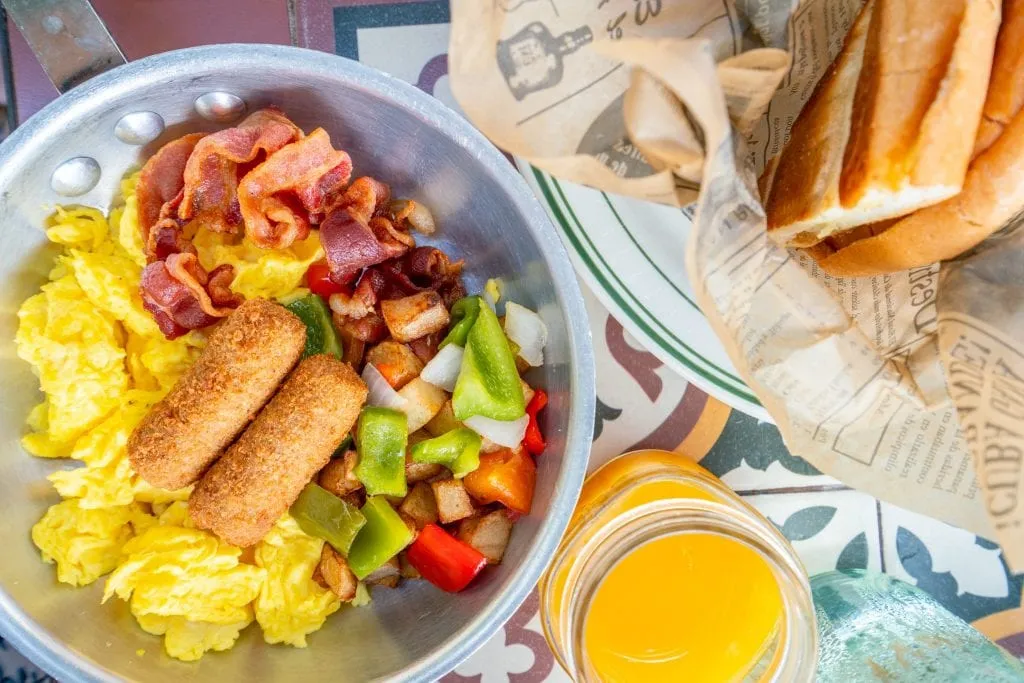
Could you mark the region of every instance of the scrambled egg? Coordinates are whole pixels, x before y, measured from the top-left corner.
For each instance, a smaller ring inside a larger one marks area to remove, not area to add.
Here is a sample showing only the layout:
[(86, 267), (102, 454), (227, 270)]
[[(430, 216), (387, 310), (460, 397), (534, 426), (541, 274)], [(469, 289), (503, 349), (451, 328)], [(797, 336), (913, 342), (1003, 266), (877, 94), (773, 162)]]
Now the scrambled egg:
[(165, 647), (169, 655), (188, 661), (198, 659), (207, 650), (222, 650), (231, 647), (243, 629), (253, 620), (252, 603), (259, 593), (266, 577), (266, 570), (240, 561), (242, 550), (220, 541), (214, 534), (188, 527), (186, 504), (178, 502), (161, 514), (158, 524), (124, 543), (121, 562), (107, 580), (103, 598), (104, 602), (115, 595), (129, 602), (131, 611), (146, 632), (165, 636)]
[(193, 237), (193, 243), (197, 249), (201, 265), (208, 271), (219, 265), (229, 264), (235, 267), (235, 277), (230, 289), (246, 298), (281, 298), (297, 288), (310, 264), (324, 258), (317, 231), (312, 231), (307, 239), (294, 243), (290, 248), (269, 250), (259, 248), (244, 239), (240, 243), (232, 236), (200, 229)]
[(286, 643), (298, 647), (306, 647), (306, 635), (319, 629), (330, 615), (339, 609), (340, 601), (333, 593), (322, 587), (311, 578), (320, 558), (324, 541), (304, 533), (294, 519), (286, 514), (257, 546), (255, 553), (256, 564), (267, 571), (266, 579), (255, 604), (256, 618), (262, 629), (267, 643)]
[(135, 532), (133, 522), (144, 529), (151, 520), (140, 507), (135, 504), (95, 509), (83, 508), (77, 499), (69, 499), (52, 506), (32, 529), (32, 541), (40, 548), (44, 562), (57, 564), (57, 576), (59, 581), (77, 586), (88, 585), (117, 566), (122, 548)]
[[(45, 399), (31, 411), (22, 444), (33, 455), (52, 458), (67, 457), (76, 464), (48, 477), (64, 500), (52, 506), (31, 531), (44, 562), (56, 564), (58, 581), (81, 587), (110, 572), (103, 601), (115, 595), (126, 600), (143, 630), (163, 637), (168, 655), (185, 660), (196, 660), (208, 651), (230, 649), (246, 625), (258, 620), (267, 642), (301, 645), (340, 606), (337, 598), (310, 579), (324, 542), (305, 535), (287, 515), (255, 550), (255, 563), (245, 561), (242, 551), (191, 525), (185, 501), (191, 490), (165, 491), (148, 485), (132, 471), (125, 448), (131, 432), (153, 404), (162, 398), (195, 360), (205, 343), (205, 333), (196, 330), (171, 342), (165, 339), (143, 306), (138, 287), (145, 258), (138, 223), (135, 189), (137, 175), (122, 182), (125, 203), (106, 216), (91, 207), (58, 208), (46, 227), (47, 237), (64, 248), (40, 293), (22, 303), (16, 340), (19, 356), (32, 364)], [(309, 264), (324, 257), (316, 234), (286, 250), (264, 251), (236, 238), (201, 231), (193, 237), (202, 264), (208, 268), (228, 262), (237, 268), (233, 289), (247, 297), (282, 297), (297, 288)]]
[(135, 501), (154, 503), (187, 499), (190, 490), (166, 491), (150, 486), (132, 471), (126, 452), (126, 444), (131, 433), (153, 404), (157, 402), (164, 392), (154, 391), (128, 390), (120, 407), (97, 426), (78, 439), (70, 454), (71, 458), (83, 462), (85, 466), (53, 473), (48, 477), (60, 495), (66, 498), (76, 498), (82, 508), (97, 508), (128, 505)]
[(125, 352), (121, 342), (122, 331), (116, 321), (90, 302), (73, 275), (65, 275), (43, 286), (41, 293), (29, 298), (18, 311), (19, 325), (16, 340), (19, 356), (33, 364), (39, 378), (41, 388), (46, 396), (45, 409), (36, 409), (31, 417), (33, 427), (45, 425), (45, 430), (31, 435), (24, 440), (24, 446), (33, 454), (51, 457), (67, 456), (76, 439), (99, 422), (120, 404), (120, 398), (128, 387), (128, 376), (125, 366)]

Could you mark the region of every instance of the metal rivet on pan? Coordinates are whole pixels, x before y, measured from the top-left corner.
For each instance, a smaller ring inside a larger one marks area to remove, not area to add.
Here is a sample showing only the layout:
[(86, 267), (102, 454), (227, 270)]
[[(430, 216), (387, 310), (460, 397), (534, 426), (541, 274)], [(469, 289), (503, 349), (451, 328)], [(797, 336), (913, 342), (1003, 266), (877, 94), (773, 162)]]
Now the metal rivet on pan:
[(215, 122), (224, 123), (233, 122), (242, 116), (246, 109), (246, 104), (239, 96), (223, 91), (212, 91), (199, 96), (195, 101), (194, 106), (197, 113), (204, 118)]
[(128, 144), (143, 145), (157, 138), (163, 131), (165, 127), (164, 121), (159, 114), (149, 111), (139, 111), (124, 115), (117, 123), (114, 130), (116, 138)]
[(101, 170), (97, 161), (90, 157), (81, 156), (72, 158), (60, 164), (53, 172), (50, 180), (51, 188), (59, 195), (70, 197), (78, 196), (87, 193), (96, 185), (100, 178)]

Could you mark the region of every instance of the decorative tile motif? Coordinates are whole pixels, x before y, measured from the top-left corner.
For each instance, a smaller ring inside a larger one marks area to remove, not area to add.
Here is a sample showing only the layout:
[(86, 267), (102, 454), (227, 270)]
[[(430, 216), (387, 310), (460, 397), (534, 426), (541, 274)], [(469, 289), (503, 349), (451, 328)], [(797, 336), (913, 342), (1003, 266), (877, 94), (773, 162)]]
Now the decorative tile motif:
[(791, 455), (785, 447), (778, 430), (773, 424), (763, 422), (737, 411), (732, 411), (721, 436), (706, 456), (701, 459), (701, 464), (718, 476), (733, 489), (740, 491), (801, 487), (836, 487), (842, 485), (837, 480), (821, 474), (802, 458)]
[[(882, 502), (880, 507), (884, 562), (886, 572), (921, 588), (934, 596), (956, 615), (972, 622), (990, 614), (1020, 607), (1024, 575), (1011, 575), (1002, 557), (1002, 552), (995, 543), (930, 518)], [(1024, 620), (1019, 629), (1024, 633)]]
[(0, 636), (0, 683), (56, 683), (55, 679), (46, 674), (16, 651)]
[(809, 575), (837, 569), (858, 568), (881, 571), (881, 552), (878, 534), (876, 505), (874, 498), (856, 491), (811, 492), (796, 494), (754, 494), (744, 498), (775, 524), (798, 552)]

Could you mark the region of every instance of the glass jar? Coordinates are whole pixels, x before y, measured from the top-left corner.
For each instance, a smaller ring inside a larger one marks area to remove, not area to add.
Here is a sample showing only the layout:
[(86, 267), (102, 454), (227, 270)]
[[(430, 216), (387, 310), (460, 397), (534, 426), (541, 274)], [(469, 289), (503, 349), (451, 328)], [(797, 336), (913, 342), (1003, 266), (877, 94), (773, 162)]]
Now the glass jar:
[(811, 593), (806, 574), (794, 550), (776, 528), (711, 474), (685, 457), (662, 451), (638, 451), (614, 459), (588, 477), (567, 533), (540, 585), (542, 628), (562, 668), (577, 681), (743, 680), (748, 681), (813, 681), (817, 657), (817, 635)]
[(924, 591), (891, 577), (857, 568), (815, 575), (811, 580), (820, 632), (821, 652), (818, 679), (821, 683), (845, 683), (851, 681), (883, 681), (890, 683), (927, 681), (984, 681), (988, 683), (1024, 681), (1024, 664), (945, 608)]

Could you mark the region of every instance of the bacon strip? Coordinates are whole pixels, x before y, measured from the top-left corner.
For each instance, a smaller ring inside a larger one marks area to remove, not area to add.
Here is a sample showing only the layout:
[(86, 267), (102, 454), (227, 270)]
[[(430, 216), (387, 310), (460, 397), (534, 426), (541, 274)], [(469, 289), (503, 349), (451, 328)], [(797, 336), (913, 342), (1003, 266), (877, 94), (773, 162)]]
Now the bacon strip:
[(402, 255), (409, 250), (414, 242), (410, 242), (411, 237), (407, 235), (400, 239), (378, 221), (375, 226), (376, 230), (367, 223), (357, 218), (347, 209), (338, 209), (331, 213), (320, 226), (320, 240), (325, 252), (331, 274), (331, 278), (342, 284), (350, 282), (359, 272), (368, 267)]
[(461, 280), (462, 261), (452, 263), (445, 253), (433, 247), (417, 247), (401, 256), (367, 268), (362, 273), (351, 294), (343, 293), (333, 294), (330, 299), (334, 322), (345, 335), (367, 342), (378, 342), (386, 336), (386, 328), (378, 310), (378, 304), (382, 301), (404, 297), (430, 289), (437, 291), (449, 307), (466, 293)]
[(196, 220), (213, 232), (239, 233), (242, 223), (237, 194), (238, 188), (239, 165), (254, 162), (262, 152), (269, 156), (302, 136), (302, 131), (278, 110), (267, 108), (255, 112), (242, 121), (237, 127), (222, 130), (204, 137), (195, 147), (184, 170), (184, 195), (177, 216), (186, 221)]
[(314, 182), (304, 187), (297, 188), (297, 195), (303, 206), (310, 213), (310, 223), (318, 224), (335, 208), (340, 204), (350, 180), (352, 169), (351, 159), (345, 153), (345, 159)]
[(220, 266), (208, 276), (202, 268), (194, 254), (172, 254), (164, 261), (155, 261), (144, 269), (141, 278), (141, 290), (144, 307), (152, 313), (159, 328), (168, 339), (175, 339), (188, 331), (209, 326), (228, 314), (242, 302), (227, 288), (234, 275), (234, 268), (229, 265)]
[(169, 205), (176, 209), (175, 199), (179, 202), (184, 183), (183, 173), (188, 160), (197, 144), (206, 135), (200, 132), (183, 136), (164, 145), (148, 160), (141, 170), (136, 191), (140, 233), (143, 245), (149, 245), (151, 232), (158, 222), (170, 213)]
[(286, 248), (297, 240), (306, 239), (310, 230), (310, 211), (323, 209), (323, 202), (342, 185), (348, 182), (352, 165), (348, 153), (333, 149), (328, 134), (322, 129), (317, 129), (308, 136), (281, 148), (244, 176), (238, 186), (238, 201), (247, 236), (257, 246), (267, 249)]
[(353, 181), (338, 202), (337, 208), (346, 208), (353, 217), (368, 224), (373, 216), (385, 210), (390, 198), (390, 189), (388, 185), (369, 177), (361, 177)]

